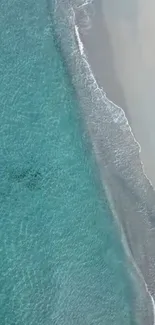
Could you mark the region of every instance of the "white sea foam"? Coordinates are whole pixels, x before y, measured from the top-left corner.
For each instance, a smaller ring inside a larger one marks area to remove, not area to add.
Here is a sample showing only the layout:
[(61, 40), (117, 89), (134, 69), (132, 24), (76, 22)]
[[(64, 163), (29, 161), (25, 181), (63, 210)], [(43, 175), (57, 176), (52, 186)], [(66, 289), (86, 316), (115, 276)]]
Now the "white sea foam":
[(80, 55), (84, 55), (84, 47), (79, 35), (78, 27), (79, 26), (75, 25), (75, 32), (77, 39), (80, 53), (82, 54)]
[[(76, 38), (78, 43), (78, 47), (81, 55), (87, 66), (90, 74), (90, 76), (93, 82), (93, 85), (95, 89), (93, 90), (98, 91), (99, 91), (101, 97), (104, 99), (106, 95), (102, 88), (98, 87), (100, 86), (98, 85), (93, 73), (91, 70), (91, 68), (88, 62), (86, 55), (84, 51), (84, 46), (81, 40), (79, 32), (79, 27), (75, 24), (75, 20), (74, 22), (74, 25)], [(75, 17), (75, 12), (74, 15)], [(74, 10), (73, 11), (74, 13)]]
[(78, 3), (77, 8), (82, 8), (91, 4), (93, 0), (85, 0), (87, 1), (81, 1), (83, 2), (79, 4)]
[(154, 325), (155, 325), (155, 302), (152, 296), (150, 294), (151, 298), (153, 307), (154, 315)]

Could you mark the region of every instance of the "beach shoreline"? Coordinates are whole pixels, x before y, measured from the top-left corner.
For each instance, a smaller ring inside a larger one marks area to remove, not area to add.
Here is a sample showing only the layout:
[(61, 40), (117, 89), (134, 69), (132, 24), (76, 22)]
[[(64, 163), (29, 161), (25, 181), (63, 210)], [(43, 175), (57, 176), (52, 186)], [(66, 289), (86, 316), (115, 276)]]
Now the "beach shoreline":
[[(112, 96), (110, 100), (106, 97), (104, 88), (101, 83), (97, 84), (98, 79), (93, 64), (90, 59), (90, 53), (94, 62), (99, 63), (94, 53), (88, 51), (87, 42), (88, 35), (83, 27), (83, 17), (81, 25), (80, 15), (85, 6), (77, 7), (74, 3), (68, 2), (62, 3), (61, 0), (59, 5), (54, 13), (55, 26), (54, 26), (56, 38), (59, 40), (59, 48), (60, 48), (79, 102), (91, 140), (92, 146), (99, 169), (102, 183), (113, 211), (113, 216), (117, 218), (122, 229), (129, 249), (137, 268), (140, 272), (143, 279), (143, 288), (146, 292), (144, 300), (138, 305), (141, 321), (139, 319), (139, 325), (153, 325), (154, 319), (152, 304), (152, 297), (155, 301), (155, 253), (154, 249), (155, 245), (155, 193), (150, 183), (144, 173), (142, 164), (140, 158), (140, 146), (135, 140), (130, 125), (130, 118), (126, 119), (127, 117), (121, 107), (121, 103), (114, 104)], [(103, 31), (97, 29), (93, 36), (92, 43), (97, 37), (101, 42)], [(91, 23), (95, 18), (99, 21), (98, 14), (94, 14), (91, 18)], [(103, 71), (104, 63), (99, 65), (99, 69)], [(69, 36), (69, 46), (65, 39)], [(98, 7), (99, 2), (96, 2), (96, 8), (100, 11)], [(81, 38), (82, 43), (78, 44)], [(122, 86), (121, 81), (118, 86)], [(103, 18), (99, 15), (100, 19)], [(77, 33), (79, 33), (79, 39)]]
[[(91, 25), (86, 31), (82, 26), (80, 29), (80, 12), (78, 12), (77, 19), (78, 31), (79, 45), (81, 49), (81, 55), (85, 54), (90, 65), (95, 78), (100, 88), (105, 92), (107, 97), (110, 99), (111, 103), (114, 103), (120, 107), (124, 112), (129, 124), (130, 131), (135, 142), (139, 148), (139, 159), (144, 176), (149, 184), (151, 193), (154, 197), (155, 175), (152, 171), (148, 172), (149, 167), (147, 163), (146, 155), (144, 155), (145, 151), (145, 142), (141, 141), (141, 137), (139, 137), (139, 133), (135, 132), (136, 126), (134, 125), (138, 122), (133, 123), (134, 116), (134, 112), (130, 111), (130, 106), (132, 103), (126, 95), (122, 83), (119, 76), (117, 76), (117, 70), (114, 63), (115, 59), (113, 57), (113, 47), (110, 41), (110, 34), (107, 27), (104, 17), (102, 9), (101, 1), (94, 5), (96, 10), (91, 18)], [(137, 261), (133, 259), (133, 265), (134, 263), (138, 275), (144, 283), (145, 288), (149, 295), (152, 303), (153, 314), (147, 320), (147, 324), (155, 324), (155, 311), (154, 294), (152, 296), (145, 281), (145, 276), (141, 273), (141, 269), (137, 265)], [(125, 224), (123, 228), (127, 242), (127, 244), (131, 254), (132, 252), (131, 247), (133, 246), (130, 241), (132, 238), (132, 233), (128, 236), (128, 230)], [(148, 200), (147, 204), (151, 205), (151, 201)], [(135, 113), (135, 121), (137, 117)], [(112, 194), (112, 202), (114, 198)], [(140, 142), (138, 141), (140, 138)], [(133, 254), (131, 258), (132, 260)], [(154, 288), (153, 291), (155, 293)]]
[[(85, 52), (98, 85), (104, 90), (109, 100), (123, 109), (130, 126), (135, 139), (139, 145), (139, 149), (140, 158), (142, 162), (143, 170), (151, 185), (155, 188), (155, 151), (154, 138), (155, 134), (154, 130), (155, 116), (153, 107), (155, 102), (155, 93), (153, 87), (155, 77), (155, 59), (150, 54), (152, 47), (155, 54), (155, 40), (152, 46), (146, 39), (149, 31), (143, 32), (145, 40), (141, 40), (139, 35), (142, 28), (143, 23), (145, 23), (145, 29), (150, 28), (148, 20), (145, 17), (143, 12), (145, 8), (142, 0), (139, 3), (139, 12), (142, 12), (140, 18), (128, 19), (122, 11), (119, 17), (115, 17), (115, 13), (111, 10), (112, 3), (108, 9), (107, 0), (100, 0), (92, 3), (94, 10), (91, 16), (91, 24), (90, 28), (86, 30), (83, 26), (79, 29), (81, 39), (84, 44)], [(145, 42), (151, 49), (146, 53), (144, 48)], [(77, 16), (77, 23), (80, 27), (80, 11)], [(147, 11), (151, 10), (151, 5), (148, 4), (149, 9)], [(118, 7), (117, 11), (119, 11), (120, 4), (118, 2)], [(138, 12), (138, 7), (134, 10)], [(89, 8), (88, 13), (89, 16)], [(154, 28), (155, 31), (155, 23)]]

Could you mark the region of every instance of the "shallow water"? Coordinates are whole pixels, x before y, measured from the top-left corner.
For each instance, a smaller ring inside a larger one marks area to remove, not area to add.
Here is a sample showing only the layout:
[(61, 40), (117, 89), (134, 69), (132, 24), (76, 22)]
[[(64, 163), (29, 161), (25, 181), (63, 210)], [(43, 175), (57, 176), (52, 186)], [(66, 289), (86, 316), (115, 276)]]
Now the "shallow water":
[(1, 181), (0, 186), (0, 234), (1, 240), (0, 271), (0, 323), (7, 325), (40, 325), (44, 324), (83, 325), (135, 324), (133, 312), (134, 297), (126, 259), (116, 226), (100, 181), (94, 157), (81, 118), (79, 103), (62, 58), (52, 34), (50, 16), (48, 11), (49, 7), (46, 2), (38, 1), (28, 1), (24, 3), (18, 0), (3, 2), (0, 17), (0, 28), (2, 32), (0, 66), (0, 73), (2, 77), (1, 89), (0, 156), (1, 163), (0, 172)]

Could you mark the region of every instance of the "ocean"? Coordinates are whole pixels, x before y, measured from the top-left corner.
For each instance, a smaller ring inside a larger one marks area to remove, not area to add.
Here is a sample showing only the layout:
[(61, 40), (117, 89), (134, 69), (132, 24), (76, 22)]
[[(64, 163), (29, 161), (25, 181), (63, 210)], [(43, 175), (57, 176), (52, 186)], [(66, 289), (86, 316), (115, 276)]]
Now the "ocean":
[[(83, 111), (78, 91), (67, 62), (65, 54), (74, 49), (70, 36), (64, 27), (65, 51), (61, 47), (60, 30), (62, 31), (64, 19), (62, 12), (65, 6), (65, 13), (69, 15), (67, 4), (63, 2), (58, 16), (58, 2), (8, 0), (1, 3), (0, 19), (1, 41), (0, 69), (1, 81), (0, 91), (1, 97), (0, 141), (0, 244), (0, 325), (136, 325), (146, 317), (147, 311), (143, 313), (144, 299), (139, 293), (140, 285), (136, 285), (132, 267), (124, 248), (121, 233), (113, 213), (106, 190), (106, 176), (101, 175), (88, 127), (89, 121), (83, 118)], [(84, 81), (76, 74), (80, 87)], [(94, 90), (89, 83), (88, 88), (93, 94)], [(85, 93), (87, 101), (89, 94)], [(105, 155), (105, 164), (108, 159)]]

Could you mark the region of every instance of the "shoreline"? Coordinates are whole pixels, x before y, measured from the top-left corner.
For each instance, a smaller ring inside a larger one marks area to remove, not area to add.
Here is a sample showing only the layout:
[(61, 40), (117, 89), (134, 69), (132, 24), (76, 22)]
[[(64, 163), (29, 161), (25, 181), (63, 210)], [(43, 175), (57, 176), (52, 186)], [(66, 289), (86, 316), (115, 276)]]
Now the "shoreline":
[[(112, 45), (110, 42), (110, 36), (107, 29), (105, 20), (102, 12), (101, 3), (102, 0), (99, 0), (97, 5), (95, 3), (95, 8), (97, 7), (97, 20), (94, 15), (91, 19), (91, 25), (88, 30), (80, 29), (80, 18), (76, 18), (76, 24), (78, 31), (79, 36), (77, 36), (79, 44), (81, 55), (85, 54), (91, 67), (93, 73), (98, 85), (105, 93), (108, 99), (112, 104), (116, 105), (123, 111), (133, 137), (135, 142), (139, 146), (139, 151), (140, 159), (143, 171), (144, 174), (154, 191), (155, 189), (155, 183), (147, 173), (147, 169), (141, 155), (143, 145), (137, 140), (140, 140), (136, 137), (132, 123), (132, 119), (129, 113), (130, 109), (125, 97), (123, 88), (120, 81), (117, 76), (117, 72), (115, 71), (113, 55), (112, 53), (113, 51)], [(86, 7), (90, 4), (86, 3)], [(100, 31), (104, 30), (104, 34)], [(80, 17), (81, 11), (78, 16)]]
[[(102, 88), (105, 93), (110, 100), (120, 107), (126, 107), (125, 97), (124, 97), (121, 85), (116, 76), (113, 59), (113, 54), (112, 47), (110, 43), (108, 32), (103, 15), (101, 11), (101, 0), (99, 0), (97, 5), (92, 3), (96, 9), (97, 6), (97, 13), (98, 14), (93, 13), (90, 18), (90, 26), (86, 30), (84, 25), (82, 27), (81, 10), (76, 11), (76, 24), (78, 27), (78, 31), (80, 35), (81, 43), (85, 45), (83, 45), (85, 52), (85, 54), (91, 67), (91, 69), (100, 88)], [(100, 33), (103, 29), (104, 33)], [(106, 48), (104, 47), (106, 42)], [(98, 16), (96, 20), (96, 15)], [(102, 40), (100, 40), (102, 35)]]
[[(155, 116), (153, 108), (155, 101), (155, 93), (153, 87), (155, 80), (153, 72), (155, 76), (155, 59), (152, 58), (150, 53), (145, 53), (144, 45), (149, 46), (149, 51), (155, 53), (155, 43), (151, 46), (151, 40), (146, 41), (147, 35), (145, 30), (150, 28), (148, 19), (143, 12), (145, 8), (149, 13), (151, 9), (151, 4), (148, 4), (148, 11), (141, 0), (135, 9), (137, 16), (132, 17), (135, 8), (132, 8), (132, 16), (130, 12), (130, 19), (125, 16), (127, 14), (125, 10), (118, 14), (118, 12), (121, 7), (120, 2), (118, 5), (116, 18), (112, 8), (112, 4), (108, 5), (106, 0), (100, 0), (96, 2), (93, 0), (94, 13), (90, 16), (91, 24), (88, 30), (81, 24), (80, 9), (77, 15), (77, 25), (80, 26), (79, 31), (82, 42), (85, 48), (85, 52), (98, 85), (103, 89), (106, 94), (108, 99), (118, 106), (123, 110), (131, 128), (135, 140), (138, 144), (140, 148), (139, 153), (144, 173), (153, 188), (155, 189), (155, 146), (153, 140), (155, 136), (154, 127)], [(143, 35), (141, 31), (143, 23), (145, 23)], [(142, 12), (138, 16), (138, 10)], [(144, 41), (142, 38), (144, 33)], [(155, 28), (155, 23), (154, 26), (150, 25)], [(85, 6), (88, 7), (87, 3)]]
[[(100, 43), (100, 49), (96, 45), (96, 43), (94, 47), (94, 37), (98, 29), (92, 32), (93, 29), (92, 26), (90, 27), (91, 33), (84, 33), (80, 31), (80, 24), (77, 19), (75, 26), (75, 32), (78, 42), (80, 52), (81, 56), (85, 56), (92, 71), (95, 79), (100, 89), (102, 89), (109, 102), (113, 105), (119, 106), (117, 107), (122, 110), (124, 114), (124, 118), (127, 120), (128, 128), (129, 128), (134, 141), (138, 147), (139, 153), (139, 158), (142, 170), (144, 175), (153, 191), (154, 193), (154, 186), (151, 180), (146, 173), (144, 164), (140, 156), (141, 150), (141, 146), (135, 136), (131, 125), (131, 121), (130, 116), (128, 113), (129, 108), (128, 107), (125, 100), (125, 96), (123, 96), (123, 90), (117, 78), (116, 77), (112, 61), (110, 62), (114, 75), (112, 82), (112, 86), (106, 83), (106, 78), (107, 74), (106, 72), (104, 78), (102, 74), (103, 73), (99, 73), (99, 68), (100, 64), (106, 62), (106, 61), (103, 55), (100, 63), (95, 54), (100, 50), (103, 53), (102, 45), (104, 47), (103, 43)], [(147, 319), (147, 323), (155, 325), (155, 301), (148, 288), (148, 286), (141, 271), (138, 266), (134, 258), (130, 249), (130, 244), (127, 240), (125, 233), (126, 233), (125, 228), (121, 230), (123, 231), (122, 236), (125, 236), (123, 245), (126, 251), (128, 251), (127, 255), (129, 256), (129, 260), (131, 260), (133, 267), (136, 271), (138, 277), (139, 277), (143, 284), (152, 304), (152, 309), (153, 315)], [(102, 64), (102, 68), (100, 71), (105, 72), (104, 68), (108, 66)], [(116, 217), (117, 213), (113, 211), (113, 213), (117, 219), (118, 223), (121, 221)], [(116, 95), (118, 89), (119, 93), (118, 98)], [(101, 14), (103, 24), (103, 13), (102, 16)], [(92, 38), (93, 40), (93, 44), (91, 44)], [(98, 67), (96, 70), (96, 62)], [(113, 87), (115, 87), (115, 91), (113, 91)], [(122, 224), (119, 225), (122, 229)], [(98, 13), (102, 13), (99, 10)], [(93, 48), (96, 51), (92, 51)], [(110, 199), (113, 206), (111, 198)], [(97, 37), (100, 38), (101, 36)]]
[[(55, 27), (54, 25), (55, 33), (59, 40), (59, 44), (75, 89), (85, 118), (85, 122), (89, 132), (93, 150), (99, 167), (102, 183), (106, 191), (111, 207), (115, 213), (114, 214), (118, 219), (123, 231), (131, 255), (142, 275), (147, 286), (148, 291), (154, 300), (155, 297), (155, 254), (154, 250), (155, 244), (155, 192), (143, 172), (139, 154), (139, 145), (134, 139), (129, 125), (124, 112), (120, 107), (116, 105), (106, 97), (104, 90), (99, 88), (95, 79), (96, 75), (92, 71), (86, 56), (80, 52), (75, 25), (78, 26), (80, 37), (87, 53), (86, 35), (83, 43), (80, 27), (75, 18), (76, 18), (78, 8), (73, 6), (69, 3), (63, 3), (61, 2), (54, 13)], [(139, 325), (153, 325), (153, 317), (152, 299), (146, 302), (146, 291), (144, 301), (141, 301), (140, 316), (141, 321)], [(66, 37), (69, 37), (70, 47), (66, 41)], [(59, 24), (55, 23), (59, 20)]]
[[(152, 309), (153, 315), (146, 321), (151, 325), (155, 325), (155, 302), (149, 290), (146, 282), (141, 271), (137, 265), (131, 253), (130, 247), (130, 243), (127, 241), (125, 228), (123, 228), (118, 217), (114, 207), (113, 206), (112, 198), (110, 194), (110, 189), (109, 191), (107, 187), (106, 191), (111, 208), (112, 208), (113, 214), (117, 220), (118, 226), (119, 226), (121, 235), (123, 238), (122, 242), (125, 250), (128, 257), (131, 262), (133, 268), (133, 272), (137, 273), (132, 275), (135, 279), (135, 276), (139, 282), (139, 279), (142, 285), (141, 291), (142, 290), (146, 291), (146, 294), (151, 301), (152, 305)], [(81, 41), (82, 38), (79, 32), (79, 26), (75, 24), (75, 32), (78, 42), (80, 54), (85, 56), (85, 47), (83, 43), (83, 41)], [(139, 143), (134, 136), (133, 132), (125, 113), (123, 109), (119, 106), (117, 107), (123, 111), (124, 117), (127, 121), (128, 127), (134, 140), (134, 141), (138, 147), (140, 153), (141, 147)], [(140, 162), (143, 172), (144, 175), (148, 181), (153, 190), (154, 190), (153, 184), (152, 184), (150, 180), (147, 176), (144, 171), (144, 166), (142, 161), (140, 159)], [(107, 99), (112, 105), (116, 105), (115, 103), (107, 98)], [(107, 95), (106, 91), (104, 95)], [(88, 59), (88, 64), (90, 63)], [(91, 66), (90, 64), (90, 68), (92, 68)], [(93, 72), (94, 78), (95, 76)], [(101, 90), (102, 88), (104, 92), (104, 90), (102, 87)], [(147, 296), (146, 298), (143, 299), (147, 299)]]

